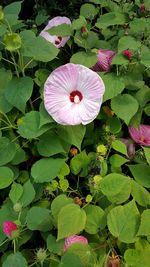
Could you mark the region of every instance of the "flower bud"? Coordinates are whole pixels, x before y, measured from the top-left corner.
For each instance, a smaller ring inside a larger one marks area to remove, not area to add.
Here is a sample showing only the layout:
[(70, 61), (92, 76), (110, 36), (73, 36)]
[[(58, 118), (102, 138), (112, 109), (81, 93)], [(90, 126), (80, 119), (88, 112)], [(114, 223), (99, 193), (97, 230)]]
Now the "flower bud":
[(87, 28), (83, 26), (82, 28), (81, 26), (81, 30), (79, 31), (81, 31), (81, 35), (83, 38), (87, 38), (88, 34), (88, 32)]
[(78, 149), (74, 147), (70, 149), (70, 154), (72, 157), (78, 154)]
[(125, 57), (128, 58), (129, 62), (131, 60), (133, 55), (131, 51), (127, 49), (128, 50), (125, 50), (122, 52)]
[(96, 152), (102, 155), (105, 156), (107, 152), (107, 150), (106, 145), (105, 147), (102, 143), (101, 145), (98, 145), (96, 150), (98, 151)]
[(140, 5), (139, 9), (141, 13), (145, 13), (146, 11), (146, 7), (144, 3)]
[(12, 237), (12, 235), (13, 231), (17, 230), (17, 225), (12, 221), (5, 221), (3, 224), (3, 230), (4, 234), (8, 236), (8, 237)]
[(38, 263), (39, 262), (43, 264), (43, 263), (47, 257), (47, 255), (46, 250), (45, 250), (42, 248), (41, 248), (37, 251), (36, 255)]
[(88, 244), (88, 240), (83, 236), (77, 235), (72, 235), (72, 236), (65, 238), (64, 249), (64, 251), (67, 251), (70, 246), (76, 243), (87, 244)]
[(18, 213), (22, 210), (22, 205), (19, 203), (15, 203), (13, 207), (14, 211)]
[(20, 38), (19, 34), (15, 33), (7, 33), (4, 37), (3, 41), (5, 45), (5, 47), (8, 51), (12, 52), (20, 48), (22, 43), (21, 36)]

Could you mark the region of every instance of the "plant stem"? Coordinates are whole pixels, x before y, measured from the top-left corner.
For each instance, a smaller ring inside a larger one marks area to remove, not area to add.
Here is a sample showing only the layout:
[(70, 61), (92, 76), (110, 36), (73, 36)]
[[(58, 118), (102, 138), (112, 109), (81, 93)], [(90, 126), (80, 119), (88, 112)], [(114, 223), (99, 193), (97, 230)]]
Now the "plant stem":
[(14, 56), (12, 52), (10, 52), (12, 57), (12, 61), (13, 60), (16, 73), (16, 74), (19, 79), (19, 74), (18, 70), (17, 66), (18, 68), (18, 64), (17, 64)]
[(13, 242), (14, 248), (14, 255), (16, 252), (16, 240), (14, 238)]

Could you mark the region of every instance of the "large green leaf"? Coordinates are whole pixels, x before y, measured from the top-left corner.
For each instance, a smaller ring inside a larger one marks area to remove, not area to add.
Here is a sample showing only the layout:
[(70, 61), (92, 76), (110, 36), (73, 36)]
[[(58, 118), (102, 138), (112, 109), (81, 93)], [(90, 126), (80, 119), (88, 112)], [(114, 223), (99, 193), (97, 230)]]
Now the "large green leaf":
[(30, 204), (33, 200), (35, 196), (35, 191), (33, 186), (31, 182), (30, 181), (29, 179), (25, 184), (24, 182), (23, 188), (23, 192), (19, 201), (22, 205), (24, 207), (25, 207)]
[(11, 79), (12, 78), (12, 74), (11, 72), (7, 70), (7, 72), (5, 69), (1, 68), (0, 71), (0, 112), (2, 112), (6, 113), (12, 109), (12, 105), (7, 101), (4, 94), (5, 94), (5, 90), (7, 86), (7, 85)]
[(41, 183), (48, 182), (55, 178), (59, 173), (61, 168), (63, 165), (65, 161), (65, 159), (59, 158), (46, 158), (38, 161), (33, 165), (31, 170), (31, 174), (34, 179), (36, 183)]
[(14, 253), (8, 255), (5, 261), (3, 262), (2, 267), (27, 267), (28, 265), (26, 260), (20, 252), (15, 252), (17, 253), (12, 254)]
[(150, 49), (148, 47), (144, 46), (143, 46), (141, 50), (141, 62), (145, 67), (150, 68)]
[(123, 51), (127, 49), (136, 50), (141, 46), (141, 42), (136, 40), (134, 37), (130, 36), (124, 36), (120, 38), (118, 45), (118, 50), (119, 52)]
[(78, 52), (74, 54), (73, 55), (70, 60), (71, 63), (77, 64), (81, 64), (89, 68), (95, 65), (97, 61), (97, 57), (96, 53), (88, 52), (81, 51), (83, 52)]
[(112, 109), (118, 117), (125, 121), (126, 124), (128, 125), (131, 119), (135, 114), (138, 110), (138, 105), (139, 107), (137, 100), (132, 96), (128, 94), (122, 94), (124, 95), (119, 95), (112, 99), (111, 102), (111, 107)]
[(79, 257), (80, 256), (75, 255), (74, 253), (68, 252), (66, 254), (62, 256), (61, 263), (57, 266), (60, 267), (69, 267), (67, 266), (76, 267), (83, 267), (83, 266)]
[(98, 233), (100, 229), (104, 229), (106, 225), (106, 217), (105, 213), (99, 206), (93, 205), (89, 205), (83, 210), (85, 210), (87, 218), (86, 220), (85, 231), (90, 234), (94, 234)]
[(28, 101), (32, 94), (33, 86), (33, 82), (31, 78), (29, 77), (23, 77), (19, 78), (13, 78), (8, 84), (5, 92), (5, 96), (8, 102), (13, 106), (17, 108), (22, 112), (24, 113), (25, 111), (26, 102)]
[(73, 199), (71, 198), (69, 198), (65, 195), (62, 194), (58, 196), (52, 201), (51, 208), (52, 214), (56, 222), (57, 222), (58, 218), (58, 215), (62, 207), (63, 207), (69, 204), (73, 203)]
[(85, 4), (83, 4), (80, 9), (80, 15), (88, 19), (92, 19), (91, 20), (95, 17), (98, 12), (98, 10), (94, 5), (87, 3)]
[(75, 204), (69, 204), (63, 207), (62, 207), (58, 215), (58, 235), (57, 240), (59, 240), (72, 235), (79, 233), (85, 228), (86, 220), (86, 215), (85, 211)]
[(52, 226), (52, 219), (50, 215), (50, 210), (44, 208), (38, 207), (33, 207), (28, 211), (26, 219), (27, 223), (27, 227), (31, 230), (39, 230), (45, 232), (51, 230)]
[(6, 188), (7, 187), (13, 182), (14, 174), (12, 170), (10, 168), (6, 167), (0, 167), (0, 189)]
[(117, 76), (113, 73), (109, 73), (107, 74), (102, 76), (103, 82), (104, 80), (105, 87), (104, 102), (109, 99), (111, 99), (119, 94), (124, 90), (125, 86), (123, 79)]
[(148, 210), (144, 210), (141, 216), (141, 221), (138, 233), (137, 234), (137, 235), (148, 236), (150, 235), (150, 222), (149, 224), (150, 220), (150, 209), (146, 209)]
[(108, 13), (107, 13), (103, 15), (102, 14), (98, 20), (97, 19), (96, 27), (100, 29), (102, 29), (106, 28), (110, 26), (117, 25), (121, 25), (125, 23), (126, 22), (126, 18), (124, 14), (123, 13), (115, 12), (110, 12)]
[(125, 144), (120, 140), (117, 140), (117, 139), (113, 141), (112, 144), (112, 148), (117, 151), (127, 156), (128, 155), (127, 152), (127, 148)]
[(109, 174), (102, 179), (100, 183), (100, 188), (103, 194), (107, 196), (107, 197), (111, 202), (119, 204), (124, 202), (129, 199), (129, 198), (131, 191), (131, 179), (121, 174), (116, 173), (112, 173), (110, 174)]
[(48, 234), (47, 241), (47, 249), (52, 253), (57, 254), (61, 254), (63, 250), (64, 244), (64, 240), (62, 240), (56, 241), (56, 239), (51, 233), (49, 236)]
[(36, 37), (33, 31), (29, 30), (25, 30), (21, 32), (20, 35), (21, 36), (23, 45), (22, 46), (22, 52), (25, 57), (30, 57), (36, 60), (47, 62), (53, 60), (57, 55), (59, 51), (54, 45), (46, 40), (42, 37), (40, 36)]
[(64, 36), (68, 36), (72, 35), (72, 31), (71, 26), (72, 25), (64, 23), (59, 25), (58, 25), (51, 28), (46, 31), (51, 35), (54, 35), (58, 36), (58, 34), (63, 37)]
[(23, 192), (23, 186), (22, 185), (17, 183), (13, 183), (11, 187), (11, 189), (9, 193), (9, 197), (14, 204), (19, 200)]
[(86, 129), (85, 126), (81, 125), (76, 125), (74, 126), (59, 126), (58, 129), (57, 133), (60, 138), (64, 141), (71, 145), (73, 145), (80, 149), (81, 149), (81, 144), (85, 134)]
[(130, 170), (136, 181), (140, 184), (145, 187), (150, 188), (150, 166), (149, 166), (145, 164), (137, 164), (135, 165), (130, 165), (128, 166)]
[(40, 126), (40, 115), (38, 111), (32, 111), (27, 113), (26, 113), (24, 117), (22, 117), (19, 121), (18, 129), (18, 133), (23, 137), (29, 139), (35, 138), (41, 135), (50, 128), (48, 127), (50, 126), (45, 125), (41, 127)]
[(59, 136), (53, 131), (49, 131), (47, 132), (41, 136), (41, 137), (38, 144), (37, 145), (38, 151), (40, 155), (48, 157), (59, 153), (65, 153), (65, 150), (61, 141), (60, 140)]
[(132, 190), (131, 189), (131, 194), (137, 203), (142, 206), (147, 207), (147, 205), (150, 205), (150, 193), (142, 186), (133, 180), (131, 180)]
[(132, 201), (123, 206), (118, 206), (114, 208), (108, 213), (107, 222), (109, 230), (113, 236), (117, 237), (119, 240), (125, 243), (131, 243), (135, 242), (136, 238), (136, 235), (138, 230), (140, 221), (139, 214), (138, 210), (134, 201)]
[(4, 165), (11, 161), (15, 155), (16, 151), (16, 147), (14, 143), (13, 142), (9, 142), (11, 141), (6, 137), (1, 137), (0, 140), (0, 166)]

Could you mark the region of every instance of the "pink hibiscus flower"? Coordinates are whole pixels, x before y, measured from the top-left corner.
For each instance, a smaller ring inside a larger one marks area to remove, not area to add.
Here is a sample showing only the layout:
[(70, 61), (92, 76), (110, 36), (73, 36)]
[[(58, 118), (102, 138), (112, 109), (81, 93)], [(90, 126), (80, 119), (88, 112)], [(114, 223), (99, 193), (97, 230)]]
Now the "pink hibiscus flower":
[(93, 70), (97, 72), (98, 71), (109, 72), (111, 68), (111, 63), (113, 58), (116, 54), (117, 53), (111, 50), (99, 50), (97, 54), (97, 64), (96, 62), (95, 66), (92, 67), (92, 71)]
[(10, 237), (12, 236), (12, 232), (15, 230), (17, 230), (17, 226), (14, 222), (10, 221), (5, 221), (3, 224), (3, 230), (4, 234)]
[(93, 121), (97, 116), (99, 112), (102, 102), (103, 95), (105, 90), (105, 87), (103, 82), (99, 75), (88, 68), (81, 65), (68, 63), (68, 64), (59, 67), (52, 72), (46, 81), (44, 87), (44, 104), (47, 111), (53, 118), (57, 123), (65, 125), (77, 125), (81, 123), (85, 125)]
[(146, 146), (150, 146), (150, 125), (146, 125), (142, 124), (137, 128), (130, 126), (128, 127), (131, 138), (138, 144)]
[(88, 244), (88, 240), (83, 236), (75, 235), (73, 235), (67, 238), (65, 238), (64, 247), (64, 251), (65, 251), (72, 245), (76, 243)]
[(59, 17), (56, 17), (50, 20), (45, 28), (41, 31), (40, 36), (44, 37), (46, 40), (52, 43), (58, 48), (63, 47), (69, 39), (70, 38), (69, 36), (63, 37), (59, 36), (51, 35), (46, 31), (50, 29), (53, 27), (63, 24), (71, 24), (71, 23), (70, 19), (66, 17), (62, 17), (58, 16)]

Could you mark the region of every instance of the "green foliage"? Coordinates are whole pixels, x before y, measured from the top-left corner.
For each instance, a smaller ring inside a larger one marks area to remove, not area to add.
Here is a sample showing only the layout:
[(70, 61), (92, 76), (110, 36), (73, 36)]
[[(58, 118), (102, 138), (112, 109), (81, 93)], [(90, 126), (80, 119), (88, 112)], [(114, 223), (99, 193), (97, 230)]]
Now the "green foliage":
[(16, 252), (18, 253), (8, 255), (8, 256), (4, 262), (2, 266), (5, 267), (11, 266), (11, 267), (15, 266), (18, 267), (22, 266), (23, 267), (27, 267), (28, 265), (27, 266), (27, 262), (25, 258), (26, 257), (22, 257), (24, 256), (19, 252)]

